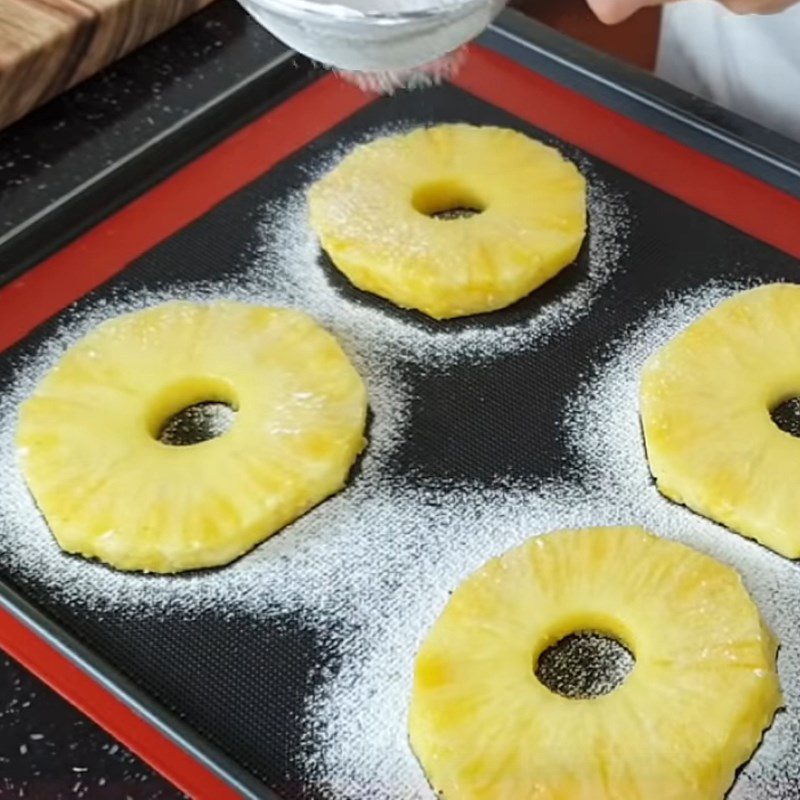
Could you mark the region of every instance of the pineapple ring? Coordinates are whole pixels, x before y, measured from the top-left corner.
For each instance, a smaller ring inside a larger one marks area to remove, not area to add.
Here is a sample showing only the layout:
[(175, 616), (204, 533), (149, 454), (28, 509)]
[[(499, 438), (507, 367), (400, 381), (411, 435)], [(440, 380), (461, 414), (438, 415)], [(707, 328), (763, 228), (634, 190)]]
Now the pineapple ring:
[[(24, 476), (59, 545), (66, 551), (98, 558), (120, 569), (166, 573), (225, 564), (241, 555), (341, 488), (356, 457), (365, 445), (366, 395), (362, 381), (333, 337), (302, 312), (229, 302), (207, 305), (173, 302), (106, 321), (69, 349), (21, 408), (17, 438)], [(233, 424), (223, 435), (191, 446), (168, 446), (157, 439), (164, 422), (182, 409), (204, 401), (225, 402), (238, 410)]]
[(742, 292), (726, 300), (700, 318), (649, 359), (642, 374), (640, 406), (648, 460), (660, 491), (670, 498), (790, 558), (800, 557), (800, 532), (797, 484), (800, 473), (800, 441), (774, 424), (770, 413), (783, 402), (800, 394), (800, 285), (773, 284)]
[[(407, 134), (381, 138), (357, 148), (309, 190), (310, 223), (333, 262), (357, 288), (377, 294), (404, 308), (416, 308), (437, 320), (491, 311), (510, 305), (543, 284), (576, 258), (586, 231), (586, 184), (578, 169), (554, 149), (511, 129), (454, 124), (416, 130)], [(468, 218), (436, 219), (459, 207), (479, 212)]]
[[(448, 800), (520, 800), (526, 798), (613, 800), (710, 800), (723, 797), (738, 768), (752, 753), (782, 700), (775, 665), (777, 645), (735, 570), (683, 545), (658, 538), (638, 528), (599, 528), (559, 532), (537, 537), (486, 564), (457, 588), (417, 655), (409, 722), (411, 743), (434, 789)], [(572, 631), (600, 630), (626, 643), (637, 661), (623, 685), (608, 694), (590, 699), (571, 699), (548, 690), (535, 676), (536, 661), (546, 649)]]

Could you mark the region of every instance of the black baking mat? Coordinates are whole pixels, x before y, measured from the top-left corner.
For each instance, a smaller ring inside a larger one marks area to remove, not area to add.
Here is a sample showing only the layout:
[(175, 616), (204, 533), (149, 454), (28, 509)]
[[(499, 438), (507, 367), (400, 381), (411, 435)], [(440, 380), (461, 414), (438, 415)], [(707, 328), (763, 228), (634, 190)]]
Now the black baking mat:
[[(797, 261), (612, 167), (457, 89), (442, 87), (420, 94), (405, 94), (378, 100), (142, 257), (88, 299), (165, 288), (179, 297), (181, 284), (218, 279), (251, 259), (266, 204), (306, 185), (309, 168), (326, 154), (387, 125), (411, 125), (458, 121), (514, 127), (555, 144), (586, 167), (589, 177), (623, 198), (631, 217), (619, 265), (586, 312), (554, 333), (546, 346), (505, 356), (490, 363), (460, 363), (446, 368), (403, 365), (413, 399), (407, 435), (389, 468), (399, 477), (427, 483), (449, 481), (488, 485), (504, 477), (535, 484), (546, 478), (569, 475), (572, 468), (559, 426), (565, 405), (604, 346), (671, 293), (699, 287), (716, 278), (766, 281), (797, 278)], [(79, 639), (286, 800), (322, 798), (324, 788), (306, 783), (302, 732), (304, 703), (326, 670), (335, 672), (340, 661), (331, 637), (321, 637), (298, 613), (261, 620), (222, 607), (202, 609), (191, 616), (180, 610), (130, 616), (57, 600), (34, 575), (14, 573), (0, 552), (0, 576)], [(332, 272), (342, 303), (370, 303), (387, 314), (404, 316), (412, 324), (453, 329), (519, 323), (586, 279), (586, 246), (577, 263), (524, 301), (493, 315), (438, 324), (360, 293)], [(14, 380), (14, 362), (21, 362), (56, 330), (57, 318), (42, 326), (0, 359), (0, 385)], [(179, 577), (148, 577), (141, 580), (184, 580)], [(321, 257), (320, 269), (331, 270)]]

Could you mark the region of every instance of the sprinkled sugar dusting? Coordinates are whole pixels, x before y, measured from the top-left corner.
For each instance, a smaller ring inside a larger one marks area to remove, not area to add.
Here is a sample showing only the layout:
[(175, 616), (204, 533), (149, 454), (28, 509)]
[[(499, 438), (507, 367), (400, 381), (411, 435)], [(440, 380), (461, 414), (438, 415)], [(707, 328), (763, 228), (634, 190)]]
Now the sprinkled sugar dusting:
[(608, 694), (623, 684), (633, 668), (636, 661), (628, 648), (617, 640), (599, 631), (583, 630), (568, 635), (551, 647), (547, 648), (538, 658), (535, 673), (540, 682), (555, 693), (571, 698), (592, 698)]
[[(223, 609), (228, 613), (269, 608), (287, 601), (286, 608), (303, 607), (304, 581), (313, 584), (321, 575), (325, 557), (312, 548), (308, 564), (316, 577), (288, 576), (283, 559), (291, 555), (292, 564), (300, 570), (307, 536), (316, 536), (319, 511), (326, 510), (320, 526), (328, 531), (341, 516), (340, 505), (348, 506), (351, 489), (369, 493), (379, 479), (381, 465), (392, 455), (406, 426), (408, 391), (397, 367), (353, 340), (340, 336), (340, 341), (367, 384), (373, 420), (370, 430), (371, 443), (361, 463), (360, 480), (337, 497), (308, 514), (291, 528), (296, 532), (290, 544), (279, 535), (245, 558), (222, 570), (164, 578), (121, 573), (94, 562), (66, 556), (59, 550), (27, 490), (13, 453), (17, 410), (41, 378), (69, 346), (106, 319), (177, 298), (166, 292), (138, 292), (133, 298), (118, 294), (109, 299), (83, 303), (67, 314), (56, 332), (16, 369), (12, 384), (0, 400), (0, 551), (18, 573), (46, 586), (49, 592), (69, 602), (96, 609), (111, 608), (121, 614), (168, 608), (191, 615), (207, 609)], [(180, 299), (201, 302), (228, 299), (284, 305), (280, 297), (254, 294), (234, 285), (198, 284), (179, 288)], [(347, 540), (337, 544), (323, 537), (329, 545), (347, 547)], [(355, 523), (350, 519), (343, 519), (343, 531)], [(269, 587), (275, 591), (264, 595), (263, 588)]]
[[(639, 434), (635, 398), (638, 371), (644, 356), (733, 288), (718, 284), (691, 296), (675, 298), (609, 353), (568, 408), (566, 422), (581, 480), (522, 485), (411, 485), (388, 469), (408, 430), (412, 389), (405, 377), (409, 365), (478, 363), (541, 347), (584, 314), (623, 256), (630, 215), (623, 200), (589, 174), (591, 231), (586, 271), (558, 297), (513, 323), (493, 325), (491, 320), (436, 326), (369, 301), (344, 295), (323, 268), (306, 220), (302, 191), (265, 206), (251, 244), (234, 273), (219, 282), (177, 286), (168, 292), (110, 293), (108, 299), (82, 302), (66, 314), (54, 335), (16, 367), (11, 383), (0, 398), (0, 554), (16, 573), (75, 606), (118, 615), (169, 612), (191, 617), (211, 609), (227, 615), (243, 614), (278, 625), (285, 614), (295, 612), (330, 639), (338, 657), (335, 668), (326, 668), (305, 709), (303, 767), (308, 793), (327, 798), (415, 800), (434, 796), (407, 744), (406, 719), (414, 653), (455, 587), (488, 559), (536, 534), (564, 527), (636, 523), (694, 545), (738, 567), (782, 643), (781, 672), (790, 711), (782, 713), (756, 757), (744, 771), (732, 796), (738, 800), (766, 800), (798, 772), (789, 759), (800, 730), (797, 714), (800, 632), (792, 631), (793, 609), (800, 613), (800, 593), (791, 588), (797, 577), (794, 565), (660, 498), (650, 483)], [(367, 383), (373, 419), (369, 445), (354, 481), (344, 490), (228, 568), (169, 578), (123, 574), (60, 552), (26, 490), (12, 452), (18, 406), (67, 347), (102, 320), (176, 297), (201, 301), (228, 298), (300, 308), (312, 314), (335, 334)]]
[(800, 628), (796, 625), (800, 610), (800, 566), (666, 499), (657, 491), (649, 473), (638, 413), (639, 376), (646, 357), (723, 299), (750, 286), (741, 284), (710, 283), (701, 290), (671, 298), (609, 347), (586, 382), (584, 389), (568, 406), (566, 425), (587, 501), (594, 504), (597, 517), (608, 523), (633, 522), (668, 538), (677, 539), (736, 568), (780, 644), (778, 666), (786, 707), (778, 716), (752, 760), (742, 770), (728, 800), (764, 800), (797, 796), (800, 774), (795, 745), (800, 739)]
[[(61, 555), (26, 490), (13, 455), (17, 408), (69, 346), (106, 319), (175, 299), (208, 302), (222, 298), (304, 309), (335, 334), (367, 384), (374, 419), (360, 477), (365, 497), (377, 496), (374, 484), (384, 484), (380, 473), (402, 439), (410, 400), (402, 372), (408, 361), (445, 364), (467, 359), (482, 360), (544, 344), (548, 337), (585, 312), (623, 253), (630, 219), (624, 199), (590, 177), (592, 230), (588, 238), (588, 273), (562, 297), (542, 307), (521, 322), (503, 328), (469, 321), (445, 333), (435, 322), (423, 326), (403, 311), (394, 313), (342, 297), (321, 267), (319, 248), (308, 225), (304, 189), (264, 206), (254, 237), (259, 245), (244, 252), (235, 272), (219, 282), (199, 282), (161, 291), (109, 292), (105, 298), (79, 302), (63, 316), (57, 331), (16, 367), (14, 378), (0, 400), (0, 548), (19, 573), (28, 575), (71, 602), (129, 610), (170, 605), (194, 611), (224, 604), (233, 608), (254, 603), (258, 607), (286, 602), (290, 595), (306, 596), (304, 590), (293, 591), (300, 578), (268, 579), (276, 597), (253, 600), (251, 594), (236, 589), (245, 573), (262, 585), (264, 565), (273, 564), (271, 551), (286, 548), (298, 566), (306, 531), (324, 511), (325, 527), (341, 502), (355, 511), (345, 527), (354, 532), (367, 525), (355, 510), (354, 486), (295, 524), (290, 544), (277, 537), (246, 559), (214, 575), (184, 576), (175, 580), (156, 580), (113, 572), (100, 565)], [(311, 180), (342, 157), (343, 147), (321, 159), (310, 169)], [(318, 577), (320, 552), (314, 547), (310, 565)], [(274, 568), (281, 577), (287, 574), (285, 564)], [(397, 125), (372, 135), (399, 131)]]
[[(431, 321), (414, 312), (400, 311), (366, 294), (354, 301), (345, 296), (332, 280), (333, 267), (320, 268), (319, 246), (307, 222), (305, 192), (299, 192), (267, 210), (261, 230), (261, 242), (256, 249), (255, 282), (282, 294), (287, 304), (309, 309), (324, 324), (371, 340), (374, 346), (382, 346), (396, 357), (429, 364), (445, 365), (468, 359), (474, 362), (492, 360), (530, 347), (533, 342), (542, 345), (562, 329), (586, 314), (624, 256), (632, 216), (623, 196), (615, 192), (599, 178), (591, 175), (589, 165), (580, 165), (589, 182), (588, 212), (590, 225), (586, 244), (585, 271), (572, 285), (520, 319), (504, 323), (495, 321), (498, 315), (483, 315), (477, 323), (475, 318), (441, 322)], [(575, 266), (568, 266), (563, 273), (567, 280)], [(330, 165), (320, 164), (317, 174)]]
[(524, 542), (530, 535), (556, 529), (600, 524), (598, 511), (580, 490), (554, 483), (531, 489), (505, 485), (488, 489), (476, 486), (441, 486), (395, 494), (380, 521), (393, 530), (393, 544), (380, 554), (387, 560), (375, 578), (382, 583), (378, 591), (366, 587), (367, 575), (354, 576), (369, 594), (359, 594), (362, 603), (376, 604), (367, 611), (354, 607), (354, 632), (344, 646), (348, 656), (337, 673), (328, 675), (309, 704), (307, 736), (309, 770), (326, 788), (324, 798), (383, 798), (401, 800), (434, 797), (407, 743), (407, 705), (411, 693), (413, 656), (455, 587), (490, 558)]
[(222, 402), (207, 401), (187, 407), (170, 418), (159, 433), (158, 438), (164, 444), (175, 446), (183, 446), (190, 445), (221, 436), (229, 429), (235, 419), (236, 411), (230, 406)]

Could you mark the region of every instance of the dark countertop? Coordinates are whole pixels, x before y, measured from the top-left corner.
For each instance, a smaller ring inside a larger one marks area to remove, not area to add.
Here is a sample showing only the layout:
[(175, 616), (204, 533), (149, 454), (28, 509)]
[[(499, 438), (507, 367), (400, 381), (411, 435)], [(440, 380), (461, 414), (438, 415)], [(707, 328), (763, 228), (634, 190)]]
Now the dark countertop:
[(220, 89), (286, 50), (246, 15), (233, 0), (221, 0), (82, 84), (35, 111), (0, 133), (0, 237), (126, 155), (163, 132), (177, 121), (218, 94)]
[(77, 798), (85, 800), (176, 800), (182, 796), (177, 790), (59, 696), (11, 659), (0, 655), (0, 798), (30, 798), (34, 800), (62, 800)]
[[(151, 140), (213, 97), (222, 86), (282, 53), (285, 49), (255, 24), (230, 0), (221, 1), (0, 133), (0, 239), (68, 193), (75, 190), (122, 157)], [(91, 721), (0, 651), (0, 798), (115, 800), (172, 800), (182, 795)]]

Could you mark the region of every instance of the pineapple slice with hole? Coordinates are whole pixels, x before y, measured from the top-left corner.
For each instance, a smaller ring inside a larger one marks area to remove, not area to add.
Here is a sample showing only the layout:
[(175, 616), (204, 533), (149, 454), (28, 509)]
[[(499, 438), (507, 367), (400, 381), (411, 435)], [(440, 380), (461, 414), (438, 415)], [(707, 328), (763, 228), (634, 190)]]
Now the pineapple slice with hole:
[(790, 558), (800, 557), (800, 502), (796, 488), (800, 475), (800, 441), (773, 419), (773, 413), (800, 394), (800, 285), (773, 284), (736, 294), (698, 319), (648, 360), (641, 378), (640, 409), (650, 469), (662, 494)]
[[(638, 528), (599, 528), (558, 532), (538, 537), (486, 564), (458, 587), (421, 647), (416, 660), (409, 724), (411, 743), (433, 787), (447, 800), (704, 800), (721, 799), (733, 781), (737, 767), (749, 758), (782, 701), (776, 670), (776, 644), (735, 570), (680, 544), (658, 538)], [(593, 630), (619, 640), (635, 655), (635, 666), (618, 689), (590, 699), (577, 699), (553, 692), (537, 679), (537, 664), (543, 652), (569, 634)]]
[(578, 169), (555, 150), (517, 131), (495, 127), (448, 124), (383, 138), (355, 148), (338, 166), (312, 186), (309, 193), (310, 221), (329, 257), (356, 287), (385, 298), (402, 307), (418, 309), (436, 320), (486, 312), (509, 306), (542, 284), (574, 260), (584, 238), (586, 222), (586, 184)]
[[(366, 395), (363, 383), (334, 338), (302, 312), (229, 302), (208, 305), (174, 302), (116, 318), (103, 323), (67, 351), (21, 407), (17, 436), (22, 470), (33, 495), (60, 546), (66, 551), (100, 559), (120, 569), (166, 573), (225, 564), (239, 556), (342, 487), (351, 467), (365, 443)], [(174, 446), (159, 438), (161, 432), (181, 409), (212, 402), (235, 408), (235, 420), (221, 436), (187, 446)]]

